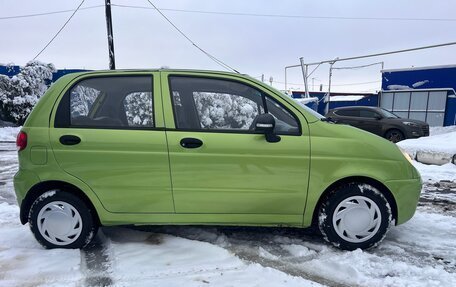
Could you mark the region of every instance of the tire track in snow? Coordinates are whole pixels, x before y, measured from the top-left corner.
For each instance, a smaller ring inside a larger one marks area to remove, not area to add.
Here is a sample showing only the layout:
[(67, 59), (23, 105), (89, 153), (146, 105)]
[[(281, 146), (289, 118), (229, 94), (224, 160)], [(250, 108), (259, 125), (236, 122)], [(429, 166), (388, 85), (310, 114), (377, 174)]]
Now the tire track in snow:
[[(296, 277), (298, 277), (324, 285), (334, 287), (356, 286), (352, 284), (347, 285), (324, 277), (302, 267), (300, 264), (316, 258), (318, 254), (300, 257), (293, 256), (291, 253), (280, 246), (285, 242), (277, 242), (282, 239), (291, 241), (290, 243), (302, 244), (303, 241), (308, 242), (318, 250), (320, 246), (327, 247), (326, 243), (317, 235), (309, 229), (280, 228), (268, 227), (197, 227), (168, 226), (164, 227), (140, 227), (138, 230), (158, 232), (188, 239), (202, 241), (210, 243), (226, 249), (244, 261), (258, 264), (264, 267), (268, 267)], [(260, 250), (265, 250), (274, 255), (270, 257), (262, 255)]]
[(102, 286), (104, 287), (113, 285), (114, 281), (112, 278), (110, 273), (111, 269), (111, 264), (109, 256), (109, 240), (105, 236), (100, 228), (97, 234), (92, 243), (91, 243), (80, 251), (81, 253), (81, 271), (85, 276), (83, 286)]

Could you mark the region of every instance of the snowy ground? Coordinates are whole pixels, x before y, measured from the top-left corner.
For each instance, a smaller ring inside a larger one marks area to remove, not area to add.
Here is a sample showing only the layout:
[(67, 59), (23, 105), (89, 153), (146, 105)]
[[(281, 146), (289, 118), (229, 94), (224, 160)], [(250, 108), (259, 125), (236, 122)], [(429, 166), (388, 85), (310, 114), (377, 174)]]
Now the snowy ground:
[(0, 127), (0, 142), (11, 141), (15, 141), (17, 135), (20, 130), (21, 127)]
[[(12, 177), (17, 169), (17, 160), (14, 143), (0, 143), (0, 286), (252, 286), (456, 286), (456, 184), (451, 167), (424, 166), (416, 163), (417, 168), (425, 175), (425, 183), (419, 208), (413, 219), (405, 224), (392, 228), (381, 245), (372, 250), (347, 252), (336, 249), (324, 243), (322, 239), (308, 230), (268, 228), (190, 227), (147, 227), (134, 229), (120, 228), (104, 228), (99, 232), (96, 243), (84, 250), (44, 250), (35, 240), (28, 227), (20, 225), (12, 185)], [(451, 171), (445, 174), (442, 170), (447, 168)]]

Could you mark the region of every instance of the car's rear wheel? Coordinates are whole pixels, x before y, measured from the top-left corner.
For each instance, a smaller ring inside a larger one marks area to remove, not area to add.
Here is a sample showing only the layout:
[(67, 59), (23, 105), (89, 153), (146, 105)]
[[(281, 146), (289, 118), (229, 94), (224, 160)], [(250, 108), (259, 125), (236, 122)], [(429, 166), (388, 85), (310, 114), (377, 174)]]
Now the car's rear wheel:
[(394, 143), (396, 143), (405, 139), (405, 137), (403, 133), (399, 130), (395, 129), (390, 129), (392, 130), (388, 130), (385, 135), (385, 138)]
[(31, 230), (38, 241), (47, 248), (81, 248), (90, 243), (96, 233), (98, 227), (92, 215), (90, 208), (78, 197), (70, 193), (59, 190), (52, 190), (44, 193), (35, 200), (30, 209), (28, 219)]
[(371, 185), (365, 184), (350, 183), (341, 187), (335, 191), (324, 201), (319, 210), (318, 225), (325, 239), (341, 249), (352, 250), (359, 248), (364, 249), (372, 247), (381, 241), (385, 236), (389, 228), (392, 218), (392, 214), (390, 206), (387, 200), (380, 191)]

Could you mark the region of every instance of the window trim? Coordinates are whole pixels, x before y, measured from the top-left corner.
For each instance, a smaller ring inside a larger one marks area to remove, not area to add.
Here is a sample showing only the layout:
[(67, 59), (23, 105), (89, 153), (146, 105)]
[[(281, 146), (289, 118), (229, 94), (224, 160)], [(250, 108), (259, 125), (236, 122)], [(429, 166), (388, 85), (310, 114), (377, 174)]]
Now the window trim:
[(298, 117), (287, 107), (270, 95), (261, 89), (243, 81), (216, 76), (198, 75), (172, 74), (168, 74), (167, 77), (169, 96), (171, 99), (172, 110), (173, 110), (174, 129), (166, 128), (166, 130), (178, 131), (187, 132), (199, 132), (203, 133), (207, 132), (212, 133), (226, 133), (249, 134), (265, 134), (261, 132), (252, 131), (248, 130), (224, 129), (205, 129), (183, 128), (177, 128), (177, 119), (172, 87), (171, 82), (171, 77), (190, 78), (197, 78), (208, 79), (221, 80), (235, 83), (244, 85), (249, 87), (260, 92), (261, 96), (264, 107), (265, 113), (269, 113), (266, 101), (266, 97), (269, 97), (272, 101), (276, 103), (282, 108), (288, 112), (298, 124), (298, 133), (279, 133), (276, 135), (285, 136), (302, 136), (302, 126), (300, 121)]
[[(71, 83), (62, 96), (57, 100), (56, 105), (56, 110), (52, 120), (54, 121), (53, 128), (79, 129), (95, 129), (118, 130), (158, 130), (162, 131), (166, 129), (161, 127), (159, 128), (156, 127), (156, 115), (154, 101), (155, 97), (154, 92), (154, 76), (151, 72), (151, 74), (139, 74), (117, 75), (93, 75), (85, 76)], [(70, 91), (77, 85), (81, 82), (88, 80), (100, 78), (127, 78), (129, 77), (139, 77), (148, 78), (151, 82), (150, 91), (152, 95), (152, 109), (153, 126), (144, 127), (120, 126), (96, 126), (74, 125), (71, 124), (70, 95)]]

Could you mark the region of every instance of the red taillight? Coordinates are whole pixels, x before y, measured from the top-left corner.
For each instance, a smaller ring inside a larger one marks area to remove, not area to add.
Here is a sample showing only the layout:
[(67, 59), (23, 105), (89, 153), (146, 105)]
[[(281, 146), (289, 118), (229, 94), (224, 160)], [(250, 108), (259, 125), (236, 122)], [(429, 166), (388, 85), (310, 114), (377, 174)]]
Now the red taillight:
[(20, 151), (25, 149), (27, 145), (27, 134), (25, 132), (21, 131), (20, 131), (17, 136), (16, 141), (17, 150)]

